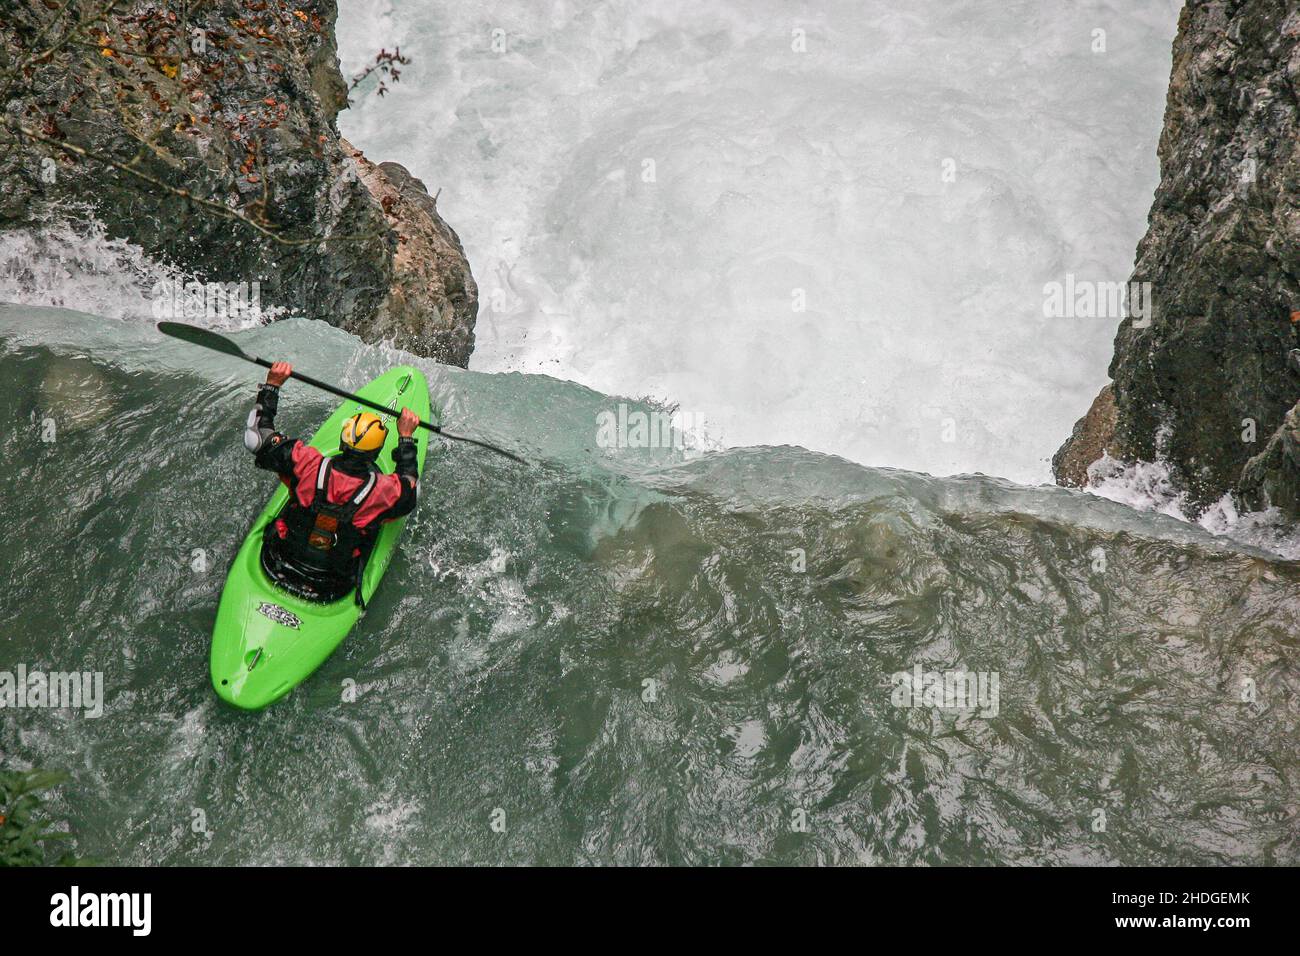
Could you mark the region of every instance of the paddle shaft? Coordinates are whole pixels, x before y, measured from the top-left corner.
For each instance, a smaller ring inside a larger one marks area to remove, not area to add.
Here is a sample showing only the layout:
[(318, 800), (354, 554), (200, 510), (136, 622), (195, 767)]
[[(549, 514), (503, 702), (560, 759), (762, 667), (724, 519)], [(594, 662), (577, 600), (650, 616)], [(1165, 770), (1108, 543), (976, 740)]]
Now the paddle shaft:
[[(400, 412), (392, 408), (370, 400), (304, 374), (294, 370), (290, 377), (347, 400), (355, 401), (378, 411), (384, 412), (395, 418), (400, 417)], [(269, 369), (274, 364), (262, 358), (245, 354), (250, 361)], [(430, 431), (441, 434), (441, 427), (419, 420), (418, 425)]]
[[(394, 409), (341, 389), (294, 370), (290, 377), (345, 399), (358, 402), (373, 409), (387, 413), (395, 418), (400, 417), (400, 412)], [(528, 464), (525, 460), (496, 446), (476, 439), (444, 432), (440, 426), (419, 420), (417, 424), (421, 427), (440, 435), (445, 438), (471, 444), (496, 453), (522, 464)], [(272, 367), (272, 363), (259, 357), (242, 353), (245, 358), (268, 369)]]
[[(251, 362), (270, 369), (274, 363), (246, 353), (233, 342), (212, 330), (177, 322), (164, 321), (157, 324), (157, 328), (164, 334), (192, 344)], [(399, 419), (401, 414), (396, 410), (351, 393), (297, 371), (292, 371), (291, 377), (341, 398), (356, 402)], [(420, 420), (417, 425), (448, 439), (468, 443), (501, 455), (526, 466), (528, 462), (516, 455), (490, 443), (446, 432), (439, 426)]]

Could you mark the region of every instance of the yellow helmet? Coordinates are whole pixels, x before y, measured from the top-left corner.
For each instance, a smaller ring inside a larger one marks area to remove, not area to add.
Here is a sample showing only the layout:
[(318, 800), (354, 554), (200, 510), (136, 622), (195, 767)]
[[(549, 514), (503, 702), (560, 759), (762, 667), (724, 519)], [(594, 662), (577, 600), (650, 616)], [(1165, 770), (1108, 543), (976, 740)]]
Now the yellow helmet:
[(382, 421), (377, 415), (367, 412), (360, 412), (346, 420), (343, 426), (340, 439), (340, 447), (349, 448), (366, 453), (377, 453), (383, 446), (387, 437), (387, 430)]

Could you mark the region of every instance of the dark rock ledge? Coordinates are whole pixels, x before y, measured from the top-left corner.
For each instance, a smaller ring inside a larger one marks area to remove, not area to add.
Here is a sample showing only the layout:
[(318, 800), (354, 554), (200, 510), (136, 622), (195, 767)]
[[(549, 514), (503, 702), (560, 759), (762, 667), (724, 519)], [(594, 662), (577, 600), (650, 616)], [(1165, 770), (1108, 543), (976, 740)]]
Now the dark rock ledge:
[[(395, 164), (374, 165), (339, 137), (335, 117), (347, 103), (347, 87), (339, 71), (334, 28), (337, 12), (335, 0), (219, 0), (195, 6), (187, 22), (181, 2), (121, 2), (107, 16), (76, 30), (57, 18), (59, 5), (35, 0), (15, 0), (0, 22), (0, 230), (37, 228), (51, 217), (90, 207), (112, 236), (139, 245), (150, 258), (208, 282), (260, 282), (262, 305), (336, 324), (369, 341), (387, 340), (418, 354), (464, 367), (473, 349), (478, 293), (460, 243), (420, 181)], [(233, 218), (178, 195), (179, 189), (240, 214)], [(97, 5), (88, 1), (69, 7), (84, 15)]]
[(1153, 283), (1154, 312), (1147, 328), (1125, 319), (1118, 330), (1108, 386), (1053, 460), (1058, 483), (1084, 483), (1088, 464), (1105, 451), (1119, 460), (1166, 461), (1178, 486), (1195, 506), (1205, 507), (1230, 492), (1254, 508), (1272, 504), (1300, 519), (1300, 465), (1297, 458), (1300, 376), (1287, 367), (1287, 352), (1300, 344), (1292, 314), (1300, 311), (1300, 8), (1287, 0), (1191, 0), (1181, 13), (1159, 152), (1162, 177), (1150, 212), (1148, 232), (1139, 244), (1133, 279)]

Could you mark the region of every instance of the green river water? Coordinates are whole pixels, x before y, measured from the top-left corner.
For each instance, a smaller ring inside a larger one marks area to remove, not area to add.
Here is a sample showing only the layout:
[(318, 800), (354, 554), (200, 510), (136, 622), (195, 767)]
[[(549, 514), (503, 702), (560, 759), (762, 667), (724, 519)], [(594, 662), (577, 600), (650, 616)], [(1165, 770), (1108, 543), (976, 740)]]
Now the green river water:
[[(480, 374), (423, 363), (448, 427), (507, 445), (538, 463), (530, 469), (461, 445), (433, 452), (402, 550), (357, 630), (315, 675), (279, 704), (254, 715), (223, 706), (208, 684), (208, 639), (228, 562), (275, 480), (253, 468), (240, 433), (260, 370), (162, 338), (150, 326), (53, 310), (0, 306), (0, 415), (7, 441), (0, 476), (9, 522), (0, 582), (0, 670), (102, 671), (103, 716), (66, 709), (0, 709), (0, 765), (67, 769), (51, 809), (71, 824), (78, 854), (125, 864), (967, 864), (1300, 862), (1300, 567), (1173, 520), (1063, 489), (875, 469), (789, 447), (742, 448), (690, 458), (674, 451), (598, 448), (596, 418), (621, 400), (541, 376)], [(404, 357), (321, 324), (293, 320), (238, 335), (244, 348), (355, 388)], [(995, 675), (996, 707), (899, 706), (895, 673), (916, 670)], [(282, 398), (281, 428), (307, 435), (333, 406), (328, 397), (291, 383)]]

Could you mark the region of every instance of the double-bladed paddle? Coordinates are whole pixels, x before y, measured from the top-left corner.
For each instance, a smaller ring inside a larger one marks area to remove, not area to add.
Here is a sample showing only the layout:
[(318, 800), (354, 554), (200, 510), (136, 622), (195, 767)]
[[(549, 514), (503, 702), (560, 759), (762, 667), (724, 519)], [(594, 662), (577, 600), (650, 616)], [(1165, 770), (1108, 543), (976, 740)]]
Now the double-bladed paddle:
[[(229, 355), (268, 368), (272, 366), (272, 362), (246, 353), (233, 341), (209, 329), (176, 322), (159, 322), (156, 327), (164, 334), (198, 346)], [(397, 418), (401, 413), (397, 410), (380, 404), (304, 374), (295, 369), (290, 377), (347, 400), (354, 401)], [(528, 464), (525, 460), (510, 452), (486, 442), (445, 432), (441, 427), (422, 420), (417, 425), (448, 439), (468, 443), (496, 453), (522, 464)]]

